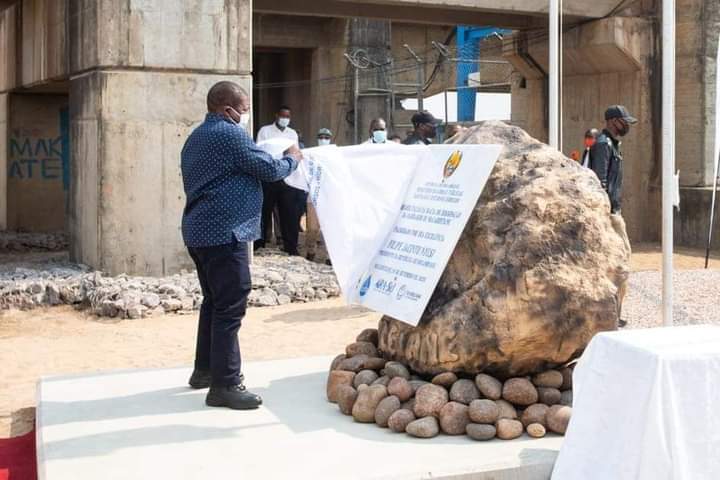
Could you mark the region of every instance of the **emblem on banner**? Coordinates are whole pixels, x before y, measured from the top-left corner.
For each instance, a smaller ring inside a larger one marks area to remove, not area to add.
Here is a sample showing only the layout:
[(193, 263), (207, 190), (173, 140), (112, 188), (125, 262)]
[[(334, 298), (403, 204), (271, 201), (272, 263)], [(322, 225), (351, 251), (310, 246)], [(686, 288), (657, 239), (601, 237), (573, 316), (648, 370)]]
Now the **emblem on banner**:
[(451, 154), (446, 163), (444, 167), (443, 177), (446, 179), (452, 176), (459, 167), (461, 163), (463, 155), (461, 151), (457, 150)]
[(364, 281), (360, 287), (359, 292), (360, 297), (364, 297), (368, 292), (371, 286), (372, 277), (370, 274), (365, 281)]

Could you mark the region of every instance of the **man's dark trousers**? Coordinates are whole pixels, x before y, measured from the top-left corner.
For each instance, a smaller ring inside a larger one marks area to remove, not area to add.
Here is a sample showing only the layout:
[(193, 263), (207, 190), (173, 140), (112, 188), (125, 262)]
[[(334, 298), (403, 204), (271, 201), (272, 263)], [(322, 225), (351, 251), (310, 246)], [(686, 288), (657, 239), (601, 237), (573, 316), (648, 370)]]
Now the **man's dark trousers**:
[(197, 274), (204, 298), (200, 310), (196, 349), (195, 370), (211, 371), (213, 386), (224, 386), (242, 383), (241, 360), (237, 334), (246, 311), (247, 299), (251, 289), (251, 278), (249, 269), (248, 246), (246, 242), (233, 241), (233, 243), (209, 247), (188, 247), (189, 252), (197, 268)]
[(263, 203), (261, 229), (262, 235), (262, 239), (255, 243), (256, 248), (262, 248), (271, 238), (270, 226), (272, 221), (272, 213), (276, 205), (279, 211), (281, 236), (283, 240), (283, 249), (288, 253), (292, 255), (298, 255), (298, 246), (299, 226), (297, 213), (298, 211), (296, 190), (288, 185), (283, 181), (263, 183)]

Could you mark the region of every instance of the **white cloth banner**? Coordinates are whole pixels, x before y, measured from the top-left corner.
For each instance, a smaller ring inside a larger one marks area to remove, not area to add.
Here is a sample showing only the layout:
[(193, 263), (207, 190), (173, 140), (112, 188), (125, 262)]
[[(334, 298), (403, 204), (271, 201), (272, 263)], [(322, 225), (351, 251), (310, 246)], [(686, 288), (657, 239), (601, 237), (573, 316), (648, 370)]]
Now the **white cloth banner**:
[(316, 209), (324, 239), (345, 299), (349, 303), (358, 303), (414, 325), (418, 323), (502, 149), (499, 145), (467, 145), (407, 146), (391, 144), (344, 147), (327, 146), (303, 150), (305, 159), (296, 173), (285, 179), (289, 185), (307, 190)]
[(552, 474), (552, 480), (708, 480), (720, 478), (720, 351), (720, 327), (711, 326), (686, 327), (631, 330), (599, 334), (595, 336), (579, 361), (573, 375), (574, 393), (573, 414)]
[(713, 188), (711, 199), (712, 199), (711, 203), (710, 224), (707, 244), (709, 249), (712, 240), (714, 219), (718, 180), (718, 176), (720, 164), (720, 40), (719, 38), (716, 65), (717, 72), (716, 77), (716, 93), (715, 126), (716, 124), (715, 135)]

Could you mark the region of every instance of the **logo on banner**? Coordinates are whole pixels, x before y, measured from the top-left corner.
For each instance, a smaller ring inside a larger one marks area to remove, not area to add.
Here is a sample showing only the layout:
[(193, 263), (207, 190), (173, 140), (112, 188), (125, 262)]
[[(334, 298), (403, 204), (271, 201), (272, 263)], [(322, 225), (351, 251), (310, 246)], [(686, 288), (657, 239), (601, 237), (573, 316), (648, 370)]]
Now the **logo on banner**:
[(372, 277), (370, 274), (360, 287), (359, 292), (360, 297), (364, 297), (368, 292), (371, 286)]
[(463, 155), (461, 151), (457, 150), (451, 154), (444, 166), (444, 170), (443, 174), (444, 180), (450, 178), (454, 174), (461, 164)]

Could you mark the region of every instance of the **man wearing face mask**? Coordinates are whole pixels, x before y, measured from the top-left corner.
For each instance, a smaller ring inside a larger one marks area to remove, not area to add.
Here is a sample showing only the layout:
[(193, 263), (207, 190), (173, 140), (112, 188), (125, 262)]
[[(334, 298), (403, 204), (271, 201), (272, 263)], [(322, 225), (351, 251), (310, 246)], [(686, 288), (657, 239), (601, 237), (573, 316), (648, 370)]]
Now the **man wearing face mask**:
[[(261, 233), (261, 237), (255, 244), (256, 249), (263, 248), (272, 240), (273, 222), (276, 237), (282, 244), (283, 250), (292, 255), (298, 255), (297, 249), (299, 226), (297, 222), (298, 202), (299, 195), (297, 191), (280, 180), (280, 182), (265, 183), (263, 187), (264, 195)], [(276, 114), (274, 122), (261, 128), (257, 135), (256, 141), (259, 143), (265, 140), (276, 138), (285, 138), (290, 140), (299, 147), (299, 137), (296, 131), (289, 126), (291, 118), (291, 111), (288, 106), (282, 105)]]
[(317, 142), (318, 146), (324, 146), (332, 144), (332, 131), (327, 128), (320, 128), (317, 135)]
[(386, 123), (383, 118), (376, 118), (371, 121), (369, 130), (370, 134), (370, 138), (364, 143), (368, 144), (385, 144), (387, 141), (387, 136)]
[(411, 121), (415, 130), (402, 142), (406, 145), (424, 144), (426, 145), (431, 143), (431, 139), (435, 138), (437, 134), (437, 126), (441, 121), (437, 119), (428, 111), (422, 111), (413, 115)]
[(608, 108), (605, 113), (606, 126), (590, 150), (590, 166), (600, 180), (602, 186), (608, 194), (611, 205), (611, 214), (621, 214), (621, 204), (623, 173), (623, 157), (620, 150), (621, 144), (620, 138), (628, 134), (630, 130), (630, 126), (637, 123), (637, 119), (630, 115), (626, 108), (621, 105), (615, 105)]
[(289, 126), (291, 119), (291, 111), (289, 107), (282, 105), (276, 114), (275, 121), (271, 124), (262, 127), (258, 132), (256, 140), (258, 143), (273, 138), (287, 138), (294, 141), (297, 146), (299, 139), (297, 132)]
[(210, 388), (206, 398), (206, 405), (239, 409), (257, 408), (263, 402), (259, 396), (247, 391), (243, 383), (240, 353), (237, 334), (246, 310), (247, 299), (252, 287), (248, 261), (248, 243), (259, 237), (262, 202), (262, 182), (274, 182), (285, 178), (296, 169), (303, 155), (292, 145), (279, 160), (258, 148), (243, 126), (249, 119), (250, 100), (246, 92), (234, 82), (224, 81), (214, 85), (207, 94), (207, 114), (203, 123), (196, 128), (187, 139), (181, 153), (181, 168), (186, 201), (182, 219), (182, 237), (196, 266), (203, 297), (199, 317), (194, 370), (188, 382), (193, 389)]

